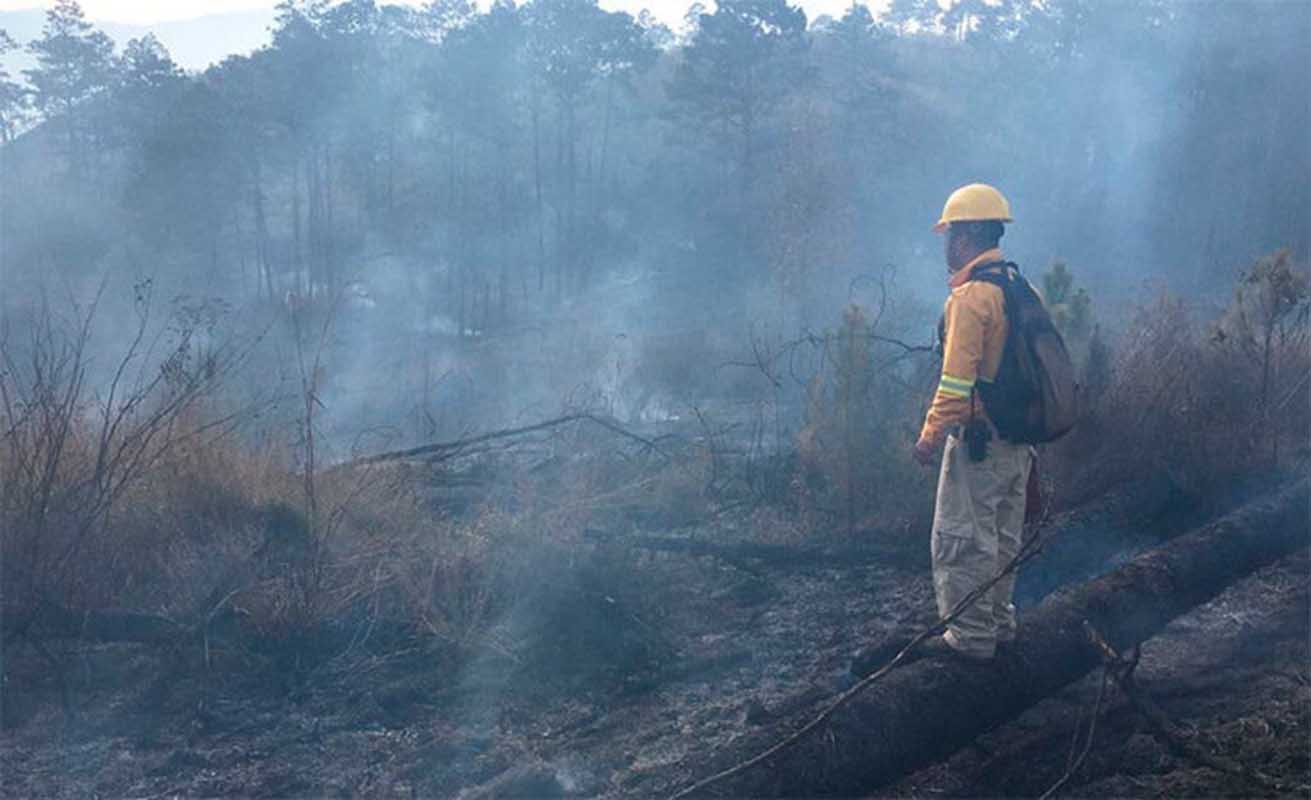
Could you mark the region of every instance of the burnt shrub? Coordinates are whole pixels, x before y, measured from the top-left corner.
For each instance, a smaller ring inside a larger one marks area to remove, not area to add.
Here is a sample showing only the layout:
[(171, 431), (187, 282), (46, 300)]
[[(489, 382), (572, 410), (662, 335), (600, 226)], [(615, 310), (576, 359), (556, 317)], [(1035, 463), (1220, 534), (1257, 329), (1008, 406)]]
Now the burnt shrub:
[(923, 386), (930, 382), (928, 358), (917, 364), (907, 359), (908, 346), (877, 334), (877, 320), (871, 321), (862, 307), (851, 305), (845, 310), (841, 328), (817, 339), (820, 350), (819, 365), (807, 386), (804, 424), (796, 436), (797, 463), (790, 487), (795, 507), (807, 528), (824, 528), (850, 536), (862, 531), (899, 527), (924, 516), (923, 504), (915, 501), (927, 491), (930, 477), (909, 458), (909, 442), (922, 411)]
[(214, 436), (223, 426), (211, 423), (204, 406), (219, 384), (240, 362), (240, 350), (215, 344), (213, 315), (194, 306), (181, 307), (170, 320), (166, 350), (152, 351), (149, 282), (135, 286), (136, 323), (126, 346), (104, 371), (89, 356), (96, 306), (74, 306), (70, 315), (60, 315), (44, 304), (26, 328), (27, 338), (12, 338), (6, 320), (0, 323), (0, 576), (7, 637), (25, 632), (45, 609), (58, 605), (91, 608), (113, 605), (159, 566), (156, 559), (164, 549), (161, 531), (126, 523), (140, 512), (138, 495), (160, 474), (176, 451), (199, 438)]
[(1232, 302), (1219, 318), (1207, 321), (1183, 299), (1164, 292), (1136, 310), (1108, 354), (1098, 353), (1089, 362), (1098, 372), (1083, 419), (1068, 437), (1050, 447), (1047, 463), (1058, 487), (1060, 504), (1071, 505), (1097, 497), (1115, 485), (1148, 476), (1165, 476), (1188, 496), (1203, 496), (1249, 474), (1280, 470), (1307, 453), (1311, 419), (1306, 397), (1311, 351), (1308, 347), (1308, 297), (1306, 272), (1298, 270), (1285, 252), (1262, 259), (1241, 274)]

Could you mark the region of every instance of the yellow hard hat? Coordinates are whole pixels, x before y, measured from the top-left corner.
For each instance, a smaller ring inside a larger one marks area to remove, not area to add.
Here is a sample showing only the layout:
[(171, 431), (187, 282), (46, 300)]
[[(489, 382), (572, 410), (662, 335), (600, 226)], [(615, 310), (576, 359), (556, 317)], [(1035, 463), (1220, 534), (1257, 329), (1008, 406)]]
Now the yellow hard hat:
[(935, 232), (941, 233), (952, 223), (957, 222), (994, 220), (1006, 223), (1012, 222), (1009, 204), (1005, 197), (995, 187), (981, 183), (974, 183), (959, 188), (952, 193), (945, 203), (941, 218), (934, 227)]

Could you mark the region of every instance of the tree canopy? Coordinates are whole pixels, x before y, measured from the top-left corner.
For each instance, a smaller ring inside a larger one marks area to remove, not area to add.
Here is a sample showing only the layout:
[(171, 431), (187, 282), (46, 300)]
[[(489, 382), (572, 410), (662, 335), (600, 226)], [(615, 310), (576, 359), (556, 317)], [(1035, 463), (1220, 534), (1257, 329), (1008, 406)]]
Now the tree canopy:
[[(264, 298), (328, 291), (368, 276), (362, 265), (379, 252), (398, 255), (424, 274), (425, 301), (462, 331), (512, 324), (517, 307), (547, 307), (583, 295), (609, 276), (639, 267), (666, 275), (663, 292), (718, 285), (770, 289), (828, 304), (847, 281), (880, 265), (933, 263), (926, 224), (951, 188), (974, 179), (995, 182), (1012, 196), (1028, 255), (1097, 264), (1092, 285), (1148, 271), (1202, 283), (1275, 246), (1306, 253), (1311, 164), (1304, 137), (1311, 121), (1299, 77), (1307, 72), (1311, 12), (1306, 5), (1171, 1), (1112, 4), (1073, 0), (938, 3), (897, 0), (881, 16), (856, 3), (839, 19), (812, 20), (785, 0), (732, 0), (690, 8), (687, 28), (675, 34), (649, 17), (606, 11), (593, 0), (498, 0), (483, 12), (465, 0), (437, 0), (420, 8), (358, 0), (283, 0), (269, 46), (195, 74), (184, 74), (154, 36), (133, 40), (119, 54), (73, 0), (58, 0), (29, 49), (37, 61), (22, 80), (0, 73), (0, 128), (15, 156), (39, 139), (56, 157), (13, 174), (5, 257), (17, 271), (48, 252), (42, 232), (82, 225), (87, 248), (63, 269), (86, 269), (109, 257), (120, 231), (132, 232), (131, 251), (212, 287)], [(69, 219), (69, 201), (87, 212)], [(20, 45), (0, 35), (0, 51)]]

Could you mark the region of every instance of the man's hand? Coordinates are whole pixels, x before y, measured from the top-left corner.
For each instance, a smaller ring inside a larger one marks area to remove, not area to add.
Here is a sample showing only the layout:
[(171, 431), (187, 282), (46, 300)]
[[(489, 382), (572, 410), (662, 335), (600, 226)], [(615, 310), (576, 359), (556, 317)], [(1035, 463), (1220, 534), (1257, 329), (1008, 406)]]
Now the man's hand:
[(916, 442), (913, 449), (913, 458), (921, 465), (927, 467), (932, 465), (935, 459), (935, 449), (928, 441), (921, 439)]

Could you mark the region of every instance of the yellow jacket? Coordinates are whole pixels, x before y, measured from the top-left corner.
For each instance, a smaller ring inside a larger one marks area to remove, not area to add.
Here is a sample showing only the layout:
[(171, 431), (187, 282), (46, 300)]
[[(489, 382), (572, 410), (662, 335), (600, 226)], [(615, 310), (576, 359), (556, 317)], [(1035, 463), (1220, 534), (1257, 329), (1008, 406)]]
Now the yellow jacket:
[(937, 448), (953, 426), (969, 422), (972, 402), (974, 417), (986, 419), (982, 402), (973, 391), (977, 380), (990, 382), (995, 378), (1002, 357), (1008, 326), (1004, 311), (1004, 298), (1001, 288), (988, 282), (969, 280), (976, 266), (1003, 260), (1001, 250), (995, 247), (983, 253), (952, 274), (949, 280), (951, 291), (945, 303), (945, 335), (942, 374), (919, 437), (920, 444)]

